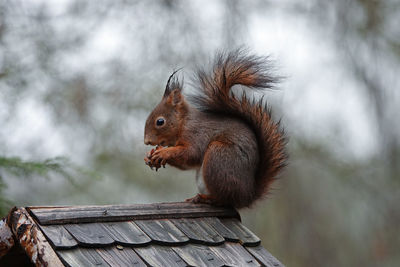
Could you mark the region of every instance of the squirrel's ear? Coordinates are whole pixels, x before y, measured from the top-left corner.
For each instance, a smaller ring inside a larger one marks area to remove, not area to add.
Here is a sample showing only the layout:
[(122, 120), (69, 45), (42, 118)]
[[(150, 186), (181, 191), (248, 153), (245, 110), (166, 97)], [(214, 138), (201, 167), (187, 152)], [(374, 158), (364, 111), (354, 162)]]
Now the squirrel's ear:
[(163, 98), (168, 98), (168, 97), (173, 91), (177, 90), (182, 91), (182, 85), (176, 77), (174, 75), (181, 69), (177, 69), (179, 70), (174, 71), (170, 76), (167, 82)]
[(178, 89), (174, 89), (174, 90), (170, 92), (167, 98), (167, 103), (172, 104), (170, 105), (175, 106), (179, 104), (183, 101), (183, 96), (181, 92), (182, 91)]

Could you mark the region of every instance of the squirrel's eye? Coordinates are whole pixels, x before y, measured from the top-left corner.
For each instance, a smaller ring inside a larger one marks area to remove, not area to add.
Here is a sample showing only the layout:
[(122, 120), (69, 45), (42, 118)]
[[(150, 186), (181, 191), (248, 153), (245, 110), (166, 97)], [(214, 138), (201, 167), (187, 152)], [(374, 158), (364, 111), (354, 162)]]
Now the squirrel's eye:
[(162, 118), (158, 118), (160, 119), (157, 119), (156, 124), (158, 126), (162, 126), (165, 122), (166, 121)]

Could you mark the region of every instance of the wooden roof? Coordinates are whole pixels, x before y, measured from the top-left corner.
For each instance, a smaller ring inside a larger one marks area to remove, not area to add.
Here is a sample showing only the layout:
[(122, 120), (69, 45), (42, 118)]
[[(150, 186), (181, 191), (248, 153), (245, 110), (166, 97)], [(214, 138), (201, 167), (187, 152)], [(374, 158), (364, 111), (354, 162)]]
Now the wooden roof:
[[(44, 260), (54, 266), (199, 266), (284, 266), (260, 245), (261, 240), (240, 222), (240, 217), (236, 210), (201, 204), (185, 203), (168, 203), (137, 205), (80, 206), (60, 207), (31, 207), (14, 209), (7, 219), (11, 229), (32, 261)], [(33, 244), (27, 244), (26, 240), (30, 240)]]

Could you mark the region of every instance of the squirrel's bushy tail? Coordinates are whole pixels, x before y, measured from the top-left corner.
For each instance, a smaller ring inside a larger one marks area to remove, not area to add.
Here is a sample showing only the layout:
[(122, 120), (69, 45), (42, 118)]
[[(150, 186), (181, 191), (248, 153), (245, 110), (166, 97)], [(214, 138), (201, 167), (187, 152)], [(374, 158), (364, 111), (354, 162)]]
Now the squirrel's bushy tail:
[(285, 146), (287, 142), (279, 123), (272, 120), (270, 110), (264, 102), (262, 97), (260, 100), (249, 99), (244, 92), (241, 97), (237, 97), (231, 92), (231, 88), (235, 85), (242, 85), (254, 90), (259, 90), (271, 88), (276, 81), (269, 73), (270, 69), (269, 62), (267, 58), (251, 56), (242, 50), (237, 50), (227, 53), (221, 53), (217, 55), (211, 75), (203, 70), (199, 70), (197, 74), (198, 83), (202, 94), (191, 97), (201, 110), (206, 112), (233, 115), (247, 122), (254, 131), (256, 135), (260, 154), (260, 160), (255, 179), (256, 183), (254, 195), (256, 200), (266, 194), (270, 185), (275, 179), (280, 170), (284, 167), (287, 157), (285, 150)]

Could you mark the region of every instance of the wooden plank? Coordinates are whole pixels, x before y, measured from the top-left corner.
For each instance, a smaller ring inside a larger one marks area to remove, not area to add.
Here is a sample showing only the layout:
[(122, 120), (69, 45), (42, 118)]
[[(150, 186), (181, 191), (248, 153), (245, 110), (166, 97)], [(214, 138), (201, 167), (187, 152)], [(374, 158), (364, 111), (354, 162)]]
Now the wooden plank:
[(21, 246), (34, 265), (39, 266), (64, 266), (60, 260), (40, 229), (33, 219), (29, 214), (24, 208), (14, 208), (7, 219), (10, 225), (15, 239)]
[(82, 224), (68, 224), (64, 226), (71, 235), (77, 240), (80, 245), (84, 246), (95, 247), (99, 247), (112, 244), (114, 241), (102, 226), (101, 224), (95, 223), (86, 223)]
[(156, 245), (152, 245), (147, 247), (135, 248), (134, 249), (140, 256), (149, 266), (160, 267), (168, 266), (169, 267), (177, 267), (188, 266), (188, 264), (181, 258), (169, 247), (164, 247)]
[(8, 225), (7, 222), (6, 218), (2, 218), (4, 219), (0, 220), (0, 259), (7, 254), (13, 247), (15, 242), (13, 236), (12, 231)]
[(211, 205), (203, 204), (197, 204), (186, 202), (178, 202), (176, 203), (164, 203), (148, 204), (126, 205), (87, 206), (48, 207), (29, 207), (29, 209), (36, 219), (43, 225), (77, 223), (92, 222), (123, 221), (149, 219), (189, 218), (210, 217), (229, 217), (240, 218), (238, 213), (234, 208), (215, 207)]
[(54, 247), (61, 249), (72, 248), (77, 246), (78, 244), (77, 242), (71, 235), (63, 226), (58, 225), (55, 225), (51, 226), (40, 226), (40, 227), (42, 231), (50, 241)]
[(220, 246), (210, 247), (211, 250), (224, 262), (225, 266), (241, 266), (245, 267), (252, 266), (261, 266), (255, 258), (241, 245), (237, 243), (227, 242)]
[(263, 266), (270, 267), (284, 267), (284, 265), (268, 252), (265, 248), (261, 246), (256, 246), (258, 247), (248, 247), (246, 248), (259, 262), (263, 264)]
[(261, 240), (253, 233), (246, 227), (236, 219), (221, 219), (221, 221), (224, 225), (238, 236), (240, 240), (240, 243), (244, 245), (245, 246), (258, 246), (261, 242)]
[(190, 239), (195, 243), (210, 245), (217, 245), (222, 244), (225, 240), (221, 235), (216, 232), (212, 226), (208, 225), (206, 221), (198, 219), (191, 219), (186, 218), (182, 219), (171, 219), (172, 222)]
[(65, 265), (71, 267), (94, 266), (110, 266), (110, 265), (106, 263), (104, 259), (97, 253), (95, 249), (83, 248), (79, 247), (77, 248), (66, 250), (58, 250), (57, 253), (58, 254)]
[(209, 247), (201, 245), (188, 244), (184, 246), (174, 247), (172, 248), (181, 258), (191, 266), (210, 267), (217, 267), (224, 266), (224, 262), (216, 255), (213, 253)]
[(189, 238), (182, 232), (170, 221), (165, 219), (166, 220), (146, 220), (134, 221), (151, 239), (157, 243), (162, 244), (181, 244), (189, 241)]
[(226, 241), (237, 242), (239, 242), (239, 240), (238, 236), (223, 224), (218, 218), (212, 217), (208, 217), (206, 218), (201, 218), (200, 220), (204, 221), (214, 228), (220, 235), (224, 237)]
[(143, 245), (149, 243), (151, 240), (135, 223), (131, 222), (111, 222), (107, 223), (101, 223), (106, 231), (110, 236), (113, 239), (118, 243), (124, 245)]
[(146, 267), (146, 265), (142, 259), (137, 255), (135, 251), (130, 248), (126, 247), (118, 246), (118, 248), (114, 246), (113, 247), (103, 248), (96, 249), (97, 253), (111, 266), (127, 266), (142, 267)]

